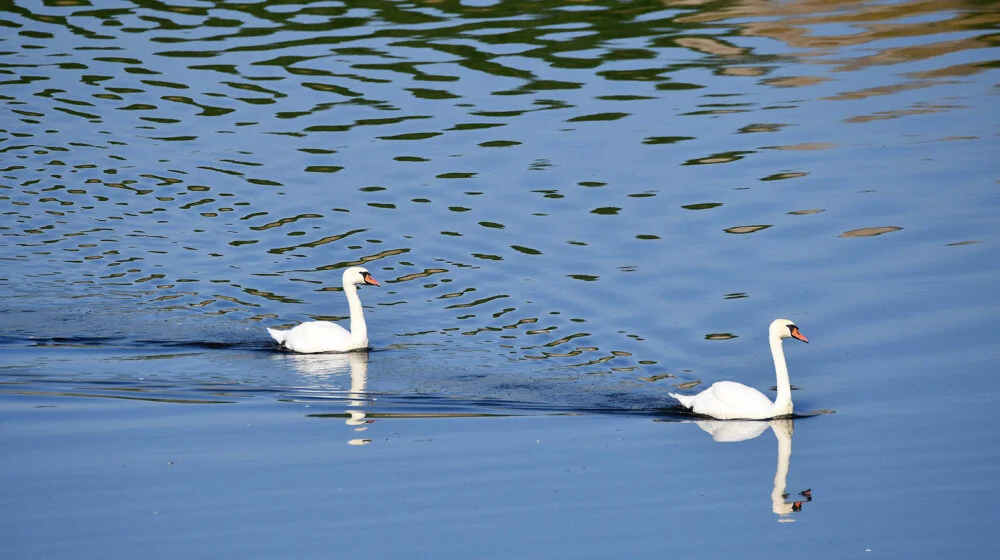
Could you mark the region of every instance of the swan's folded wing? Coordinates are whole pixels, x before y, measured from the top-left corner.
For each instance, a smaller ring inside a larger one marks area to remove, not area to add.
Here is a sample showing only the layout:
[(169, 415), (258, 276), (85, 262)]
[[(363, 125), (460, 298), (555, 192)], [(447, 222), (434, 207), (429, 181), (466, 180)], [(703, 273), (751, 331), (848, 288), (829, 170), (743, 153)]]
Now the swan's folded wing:
[(721, 381), (715, 383), (704, 391), (695, 396), (692, 408), (694, 412), (720, 419), (755, 419), (768, 418), (773, 415), (773, 404), (767, 397), (757, 390), (739, 383), (728, 381)]
[(350, 331), (335, 323), (324, 321), (313, 321), (311, 322), (303, 323), (286, 332), (283, 343), (285, 347), (296, 352), (307, 353), (345, 351), (352, 349), (352, 340)]

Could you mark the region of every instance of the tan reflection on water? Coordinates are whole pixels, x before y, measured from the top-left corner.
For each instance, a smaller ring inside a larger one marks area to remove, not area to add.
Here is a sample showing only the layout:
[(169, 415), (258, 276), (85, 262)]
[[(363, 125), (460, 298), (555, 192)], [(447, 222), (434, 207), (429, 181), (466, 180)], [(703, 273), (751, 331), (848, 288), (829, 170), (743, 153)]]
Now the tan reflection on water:
[[(684, 5), (701, 7), (697, 12), (677, 17), (679, 23), (709, 23), (729, 20), (752, 19), (756, 21), (737, 22), (739, 35), (775, 39), (797, 51), (787, 55), (834, 67), (834, 72), (851, 72), (874, 66), (883, 66), (927, 60), (969, 50), (996, 47), (992, 32), (1000, 22), (1000, 11), (986, 8), (984, 4), (961, 0), (913, 0), (888, 3), (850, 0), (803, 0), (784, 2), (765, 0), (741, 0), (713, 10), (708, 0), (688, 0)], [(826, 98), (833, 100), (855, 99), (875, 95), (889, 95), (904, 89), (922, 88), (937, 84), (946, 79), (983, 72), (989, 65), (964, 62), (906, 74), (912, 82), (845, 92)], [(742, 56), (742, 49), (687, 39), (683, 46), (709, 54), (732, 58)], [(785, 76), (764, 82), (777, 87), (796, 87), (813, 85), (830, 78), (817, 76)], [(864, 56), (851, 56), (859, 46), (865, 46)], [(982, 32), (977, 36), (956, 37), (959, 33)], [(900, 39), (912, 39), (902, 45)]]
[[(861, 45), (889, 38), (914, 37), (972, 30), (985, 30), (1000, 23), (1000, 11), (983, 11), (981, 5), (963, 0), (913, 0), (889, 3), (851, 0), (802, 0), (787, 2), (776, 2), (769, 0), (742, 0), (713, 11), (706, 6), (697, 12), (679, 17), (677, 21), (685, 23), (705, 23), (744, 18), (772, 18), (767, 21), (739, 23), (741, 35), (773, 38), (798, 49), (811, 51), (808, 55), (829, 54), (843, 47)], [(877, 64), (892, 64), (904, 61), (924, 59), (968, 48), (987, 48), (993, 46), (987, 36), (967, 39), (932, 42), (921, 41), (920, 47), (900, 47), (879, 49), (874, 55), (841, 62), (845, 71)], [(811, 33), (809, 27), (830, 24), (849, 27), (855, 32), (836, 35)], [(918, 17), (929, 22), (921, 25), (912, 24)], [(707, 0), (688, 4), (711, 4)]]
[(902, 229), (901, 227), (891, 226), (886, 226), (884, 227), (870, 227), (851, 230), (847, 231), (840, 235), (840, 237), (868, 237), (880, 235), (886, 233), (897, 231)]
[(736, 226), (724, 229), (725, 233), (736, 234), (747, 234), (752, 233), (766, 229), (771, 227), (771, 225), (766, 225), (762, 224), (760, 225), (756, 225)]

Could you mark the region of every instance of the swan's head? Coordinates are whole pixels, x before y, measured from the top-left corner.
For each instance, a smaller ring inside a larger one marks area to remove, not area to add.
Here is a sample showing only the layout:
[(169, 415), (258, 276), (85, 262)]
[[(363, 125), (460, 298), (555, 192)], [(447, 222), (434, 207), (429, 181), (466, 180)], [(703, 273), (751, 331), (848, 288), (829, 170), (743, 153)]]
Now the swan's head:
[(350, 267), (343, 272), (343, 283), (345, 286), (350, 285), (369, 285), (380, 286), (380, 283), (372, 277), (368, 270), (362, 267)]
[(791, 321), (786, 319), (776, 319), (771, 323), (769, 332), (772, 339), (777, 339), (782, 340), (788, 338), (795, 338), (801, 341), (808, 343), (808, 339), (800, 332), (798, 327)]

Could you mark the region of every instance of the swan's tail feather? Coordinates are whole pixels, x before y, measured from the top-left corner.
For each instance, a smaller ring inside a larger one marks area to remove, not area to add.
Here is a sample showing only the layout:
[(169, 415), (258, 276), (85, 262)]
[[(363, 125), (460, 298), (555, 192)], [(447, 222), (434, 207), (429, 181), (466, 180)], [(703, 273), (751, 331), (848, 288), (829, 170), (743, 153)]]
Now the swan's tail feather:
[(674, 398), (679, 401), (681, 405), (689, 409), (693, 407), (694, 400), (695, 396), (691, 396), (673, 393), (668, 393), (668, 395)]
[(284, 346), (285, 339), (288, 331), (286, 331), (275, 329), (267, 328), (266, 330), (275, 341)]

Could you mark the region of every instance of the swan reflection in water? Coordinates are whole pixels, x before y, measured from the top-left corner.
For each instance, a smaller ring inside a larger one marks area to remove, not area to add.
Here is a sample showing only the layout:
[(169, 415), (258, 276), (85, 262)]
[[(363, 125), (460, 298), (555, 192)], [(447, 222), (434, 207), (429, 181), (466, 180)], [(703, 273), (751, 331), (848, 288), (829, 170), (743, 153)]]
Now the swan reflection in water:
[(779, 516), (778, 522), (794, 522), (790, 515), (801, 510), (804, 503), (812, 501), (811, 490), (805, 490), (799, 493), (800, 500), (787, 501), (786, 482), (790, 461), (794, 425), (792, 419), (776, 419), (768, 422), (760, 421), (728, 421), (706, 420), (696, 422), (700, 428), (711, 435), (715, 442), (737, 442), (752, 439), (761, 435), (767, 427), (772, 428), (778, 442), (777, 464), (771, 496), (773, 513)]
[[(367, 419), (364, 407), (372, 400), (366, 395), (369, 351), (354, 351), (342, 353), (305, 354), (288, 353), (282, 356), (292, 362), (299, 373), (313, 381), (326, 381), (331, 377), (350, 370), (350, 388), (347, 393), (346, 424), (354, 427), (355, 432), (364, 432), (373, 420)], [(365, 445), (371, 443), (371, 439), (363, 438), (355, 438), (347, 442), (352, 445)]]

